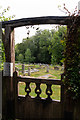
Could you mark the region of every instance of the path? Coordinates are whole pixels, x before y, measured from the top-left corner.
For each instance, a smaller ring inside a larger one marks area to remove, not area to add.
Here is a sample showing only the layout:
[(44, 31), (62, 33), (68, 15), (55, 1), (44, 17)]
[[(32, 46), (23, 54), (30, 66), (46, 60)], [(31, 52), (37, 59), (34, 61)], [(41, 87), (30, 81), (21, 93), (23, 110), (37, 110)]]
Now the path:
[[(43, 78), (48, 79), (50, 77), (54, 77), (54, 76), (50, 74), (47, 74), (42, 76), (36, 77), (39, 78)], [(36, 78), (34, 77), (30, 76), (26, 76), (26, 77), (31, 78)], [(23, 77), (25, 77), (24, 75)]]
[(46, 78), (46, 79), (51, 76), (54, 76), (50, 74), (45, 74), (47, 75), (40, 76), (37, 78)]

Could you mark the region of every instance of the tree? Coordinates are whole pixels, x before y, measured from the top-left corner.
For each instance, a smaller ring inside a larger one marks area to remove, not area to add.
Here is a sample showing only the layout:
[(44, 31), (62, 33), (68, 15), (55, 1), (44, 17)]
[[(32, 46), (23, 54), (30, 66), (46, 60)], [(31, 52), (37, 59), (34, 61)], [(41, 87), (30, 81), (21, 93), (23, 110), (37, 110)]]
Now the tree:
[(51, 60), (50, 56), (51, 56), (49, 52), (48, 48), (51, 42), (50, 41), (50, 31), (48, 30), (42, 30), (44, 31), (40, 30), (38, 31), (37, 31), (34, 37), (34, 43), (36, 47), (34, 48), (36, 48), (35, 51), (36, 55), (35, 53), (36, 61), (37, 63), (41, 62), (42, 63), (50, 63), (50, 58)]
[(21, 54), (18, 55), (20, 56), (17, 56), (18, 61), (22, 63), (23, 63), (23, 55)]
[(54, 64), (60, 64), (62, 59), (64, 58), (64, 54), (65, 40), (65, 36), (67, 28), (62, 26), (59, 26), (57, 32), (56, 30), (53, 34), (51, 30), (52, 36), (51, 42), (53, 43), (49, 46), (49, 51), (51, 54), (51, 63)]
[(31, 52), (29, 48), (28, 47), (25, 53), (25, 61), (26, 63), (30, 63), (31, 61)]
[[(23, 39), (22, 43), (16, 45), (15, 50), (16, 57), (17, 56), (20, 54), (22, 54), (24, 58), (23, 59), (24, 63), (25, 62), (45, 63), (46, 65), (46, 63), (51, 64), (49, 63), (56, 64), (60, 64), (62, 59), (64, 58), (63, 54), (64, 52), (64, 48), (65, 42), (64, 37), (66, 33), (66, 27), (58, 27), (58, 28), (57, 32), (55, 29), (50, 30), (52, 31), (46, 30), (38, 30), (35, 35), (27, 39), (28, 38)], [(17, 57), (16, 58), (17, 61)]]

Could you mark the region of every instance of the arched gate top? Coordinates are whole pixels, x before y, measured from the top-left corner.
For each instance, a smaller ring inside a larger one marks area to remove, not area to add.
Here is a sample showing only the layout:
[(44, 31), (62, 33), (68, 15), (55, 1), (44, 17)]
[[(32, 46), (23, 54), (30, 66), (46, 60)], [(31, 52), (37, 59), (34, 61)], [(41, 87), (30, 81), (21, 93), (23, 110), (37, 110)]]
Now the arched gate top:
[(7, 21), (3, 21), (2, 24), (2, 28), (5, 28), (6, 25), (8, 25), (14, 28), (17, 27), (25, 26), (29, 25), (33, 25), (44, 24), (55, 24), (68, 25), (68, 24), (70, 21), (70, 16), (45, 16), (41, 17), (37, 17), (25, 18), (13, 20)]

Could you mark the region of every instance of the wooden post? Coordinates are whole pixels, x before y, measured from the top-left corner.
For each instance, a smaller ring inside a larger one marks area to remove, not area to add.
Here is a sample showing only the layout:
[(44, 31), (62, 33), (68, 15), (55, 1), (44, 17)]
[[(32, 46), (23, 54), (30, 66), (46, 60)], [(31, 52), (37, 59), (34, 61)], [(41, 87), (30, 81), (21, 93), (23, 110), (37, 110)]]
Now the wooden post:
[(2, 41), (2, 24), (0, 22), (0, 120), (2, 119), (2, 73), (1, 69), (2, 57), (2, 51), (1, 47)]
[(6, 51), (5, 49), (6, 54), (5, 52), (6, 62), (14, 63), (13, 64), (13, 73), (15, 70), (15, 50), (14, 37), (14, 28), (12, 28), (8, 26), (6, 26), (5, 29), (5, 44), (6, 46), (5, 47)]
[(5, 49), (6, 53), (5, 54), (6, 60), (3, 72), (2, 87), (2, 91), (3, 91), (2, 95), (3, 101), (2, 101), (3, 103), (2, 116), (4, 120), (11, 119), (13, 120), (14, 118), (14, 86), (13, 81), (14, 83), (13, 78), (13, 73), (15, 70), (15, 57), (14, 42), (14, 28), (10, 27), (11, 26), (6, 26), (5, 29), (5, 46), (6, 44)]

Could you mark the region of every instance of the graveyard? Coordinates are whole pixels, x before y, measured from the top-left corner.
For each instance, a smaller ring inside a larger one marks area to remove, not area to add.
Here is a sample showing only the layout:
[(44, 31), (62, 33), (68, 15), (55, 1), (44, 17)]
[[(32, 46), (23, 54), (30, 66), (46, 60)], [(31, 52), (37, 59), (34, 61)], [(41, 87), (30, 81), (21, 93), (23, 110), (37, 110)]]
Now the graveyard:
[(15, 68), (19, 73), (19, 75), (30, 77), (47, 78), (46, 79), (50, 78), (49, 79), (51, 78), (52, 79), (61, 79), (61, 74), (62, 74), (64, 70), (64, 66), (56, 65), (54, 65), (50, 64), (52, 65), (37, 63), (39, 64), (25, 64), (17, 63), (16, 65), (15, 63)]
[[(20, 76), (23, 76), (29, 78), (33, 78), (31, 77), (35, 78), (50, 79), (61, 79), (61, 74), (62, 74), (64, 70), (64, 66), (56, 65), (40, 64), (42, 63), (34, 64), (26, 64), (16, 63), (15, 65), (15, 69), (18, 71)], [(60, 96), (61, 92), (60, 94), (61, 90), (59, 89), (61, 89), (60, 85), (52, 85), (52, 91), (54, 91), (51, 97), (52, 99), (56, 100), (60, 100)], [(19, 95), (24, 95), (22, 96), (26, 95), (26, 92), (24, 91), (25, 87), (25, 83), (23, 82), (19, 82)], [(39, 95), (43, 98), (46, 98), (47, 96), (45, 90), (46, 92), (46, 88), (47, 86), (43, 84), (41, 84), (40, 87), (42, 91), (41, 95)], [(30, 85), (31, 91), (30, 96), (35, 97), (36, 97), (36, 93), (34, 92), (36, 87), (35, 83), (30, 83)]]

